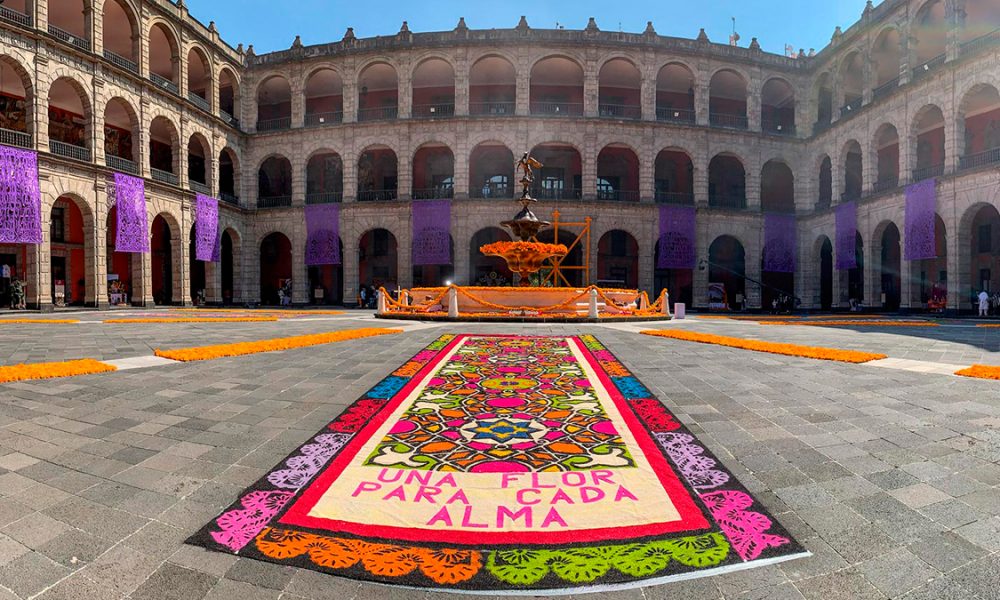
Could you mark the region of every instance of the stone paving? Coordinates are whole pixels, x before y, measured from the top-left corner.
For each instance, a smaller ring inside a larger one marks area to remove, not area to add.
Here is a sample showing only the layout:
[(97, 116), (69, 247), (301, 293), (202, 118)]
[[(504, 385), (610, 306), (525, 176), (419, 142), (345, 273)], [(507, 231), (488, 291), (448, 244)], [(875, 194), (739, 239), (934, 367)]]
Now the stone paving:
[[(718, 577), (602, 595), (607, 599), (802, 598), (1000, 599), (1000, 383), (792, 358), (642, 336), (620, 327), (462, 324), (412, 330), (407, 333), (268, 354), (67, 379), (0, 385), (0, 599), (279, 599), (450, 598), (455, 596), (363, 584), (309, 571), (271, 565), (183, 545), (183, 540), (226, 507), (240, 492), (378, 380), (440, 334), (446, 332), (593, 333), (606, 343), (720, 458), (815, 556)], [(94, 331), (139, 352), (149, 346), (197, 345), (227, 339), (251, 339), (373, 325), (360, 313), (357, 319), (191, 326), (145, 326), (103, 333), (109, 326), (5, 326), (0, 332), (0, 358), (15, 356), (28, 344), (31, 359), (81, 358), (102, 343)], [(1000, 331), (954, 332), (944, 327), (908, 335), (689, 321), (670, 325), (748, 337), (752, 334), (834, 347), (863, 338), (864, 348), (929, 361), (933, 356), (979, 356), (1000, 338)], [(962, 345), (966, 335), (973, 335), (974, 348)]]

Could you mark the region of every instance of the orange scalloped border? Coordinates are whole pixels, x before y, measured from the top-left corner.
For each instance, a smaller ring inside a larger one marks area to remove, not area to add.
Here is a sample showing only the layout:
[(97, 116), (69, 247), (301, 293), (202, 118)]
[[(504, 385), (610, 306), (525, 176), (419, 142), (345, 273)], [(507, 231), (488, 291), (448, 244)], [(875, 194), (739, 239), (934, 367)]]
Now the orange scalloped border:
[(797, 345), (793, 344), (769, 342), (686, 331), (644, 330), (641, 334), (693, 342), (718, 345), (735, 348), (775, 354), (858, 364), (888, 358), (887, 355), (856, 351)]

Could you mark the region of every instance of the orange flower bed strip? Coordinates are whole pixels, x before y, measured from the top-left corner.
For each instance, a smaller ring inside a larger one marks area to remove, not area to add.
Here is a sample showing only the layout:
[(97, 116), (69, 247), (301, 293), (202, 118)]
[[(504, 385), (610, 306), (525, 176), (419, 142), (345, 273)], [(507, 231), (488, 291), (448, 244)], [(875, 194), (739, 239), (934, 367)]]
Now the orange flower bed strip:
[(1000, 324), (990, 323), (992, 324), (977, 324), (976, 327), (979, 328), (1000, 328)]
[(808, 326), (855, 326), (878, 327), (939, 327), (938, 323), (923, 321), (886, 321), (864, 320), (832, 320), (830, 321), (764, 321), (759, 324), (764, 325), (772, 325), (785, 326), (789, 325)]
[(195, 318), (180, 317), (178, 318), (146, 318), (124, 319), (111, 319), (102, 321), (107, 324), (159, 323), (224, 323), (247, 322), (276, 322), (280, 319), (274, 317), (213, 317)]
[(1000, 380), (1000, 366), (980, 365), (977, 364), (965, 369), (960, 370), (955, 372), (955, 375), (966, 377), (983, 379)]
[(0, 366), (0, 383), (6, 383), (18, 381), (48, 379), (109, 372), (118, 370), (115, 366), (91, 359), (83, 359), (70, 361)]
[(735, 348), (782, 355), (858, 364), (888, 358), (887, 355), (856, 351), (806, 346), (784, 343), (778, 343), (707, 334), (689, 331), (644, 330), (641, 334), (700, 343), (718, 345)]
[(0, 324), (79, 324), (78, 320), (47, 319), (46, 319), (7, 319), (3, 320), (0, 320)]
[(335, 332), (288, 337), (257, 341), (170, 350), (155, 349), (155, 356), (183, 362), (210, 360), (220, 358), (286, 350), (390, 334), (404, 333), (402, 329), (374, 328), (362, 328)]
[(535, 242), (513, 241), (499, 241), (479, 247), (481, 253), (487, 255), (502, 255), (510, 253), (525, 254), (523, 253), (554, 255), (564, 255), (568, 253), (568, 248), (562, 244), (552, 244)]

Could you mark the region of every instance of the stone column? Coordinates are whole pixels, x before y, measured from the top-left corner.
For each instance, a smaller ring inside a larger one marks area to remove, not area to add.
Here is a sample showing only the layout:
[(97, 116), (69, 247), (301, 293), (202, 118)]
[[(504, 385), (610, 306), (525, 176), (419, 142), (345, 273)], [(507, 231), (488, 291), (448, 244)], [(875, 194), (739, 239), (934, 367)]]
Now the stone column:
[(905, 226), (900, 233), (900, 247), (901, 251), (900, 272), (900, 310), (904, 312), (909, 310), (911, 307), (913, 288), (913, 262), (905, 259), (902, 255), (905, 248)]
[(599, 105), (599, 76), (595, 60), (589, 60), (584, 64), (583, 99), (583, 113), (585, 117), (597, 117)]
[(205, 293), (206, 303), (210, 305), (217, 305), (223, 302), (221, 286), (221, 264), (213, 262), (205, 262), (205, 274), (206, 284)]
[(469, 100), (470, 91), (469, 72), (470, 68), (467, 57), (463, 55), (456, 60), (455, 71), (455, 116), (468, 116), (470, 111)]
[(182, 208), (180, 231), (175, 235), (171, 229), (172, 259), (172, 298), (174, 303), (184, 306), (192, 306), (190, 278), (190, 237), (192, 218), (189, 207), (185, 204)]
[[(710, 98), (710, 86), (702, 77), (695, 80), (695, 108), (696, 124), (704, 126), (709, 125), (710, 115), (709, 116)], [(700, 77), (696, 73), (695, 77)]]
[(133, 285), (131, 301), (133, 305), (147, 307), (155, 305), (152, 292), (152, 278), (151, 253), (136, 253), (132, 255), (132, 271)]
[(651, 69), (644, 69), (641, 84), (641, 116), (643, 121), (656, 121), (657, 117), (656, 110), (656, 95), (657, 73), (654, 71), (650, 73)]
[(299, 221), (295, 225), (292, 232), (292, 276), (293, 280), (292, 293), (292, 302), (296, 305), (309, 305), (311, 293), (309, 287), (308, 267), (305, 263), (305, 256), (304, 251), (306, 244), (306, 238), (304, 218), (304, 213), (299, 212)]
[(405, 119), (411, 117), (412, 107), (412, 68), (409, 60), (404, 60), (398, 66), (398, 70), (397, 74), (398, 80), (397, 86), (398, 102), (398, 118)]
[(290, 83), (292, 100), (291, 105), (291, 128), (296, 129), (304, 127), (306, 107), (305, 106), (305, 84), (301, 76), (296, 74), (291, 77)]
[(760, 132), (762, 127), (762, 120), (761, 109), (762, 103), (761, 99), (762, 87), (762, 83), (758, 76), (754, 76), (749, 83), (747, 91), (748, 95), (747, 102), (747, 119), (749, 131)]
[(527, 50), (521, 47), (518, 52), (517, 60), (515, 64), (516, 90), (516, 103), (515, 110), (517, 116), (524, 116), (530, 114), (530, 85), (531, 81), (530, 76), (531, 66)]
[(704, 213), (700, 213), (696, 221), (696, 256), (698, 260), (692, 272), (693, 276), (693, 287), (692, 300), (695, 307), (708, 308), (708, 293), (709, 275), (708, 266), (702, 271), (698, 267), (702, 259), (708, 260), (710, 245), (712, 241), (708, 228), (708, 221), (710, 217)]

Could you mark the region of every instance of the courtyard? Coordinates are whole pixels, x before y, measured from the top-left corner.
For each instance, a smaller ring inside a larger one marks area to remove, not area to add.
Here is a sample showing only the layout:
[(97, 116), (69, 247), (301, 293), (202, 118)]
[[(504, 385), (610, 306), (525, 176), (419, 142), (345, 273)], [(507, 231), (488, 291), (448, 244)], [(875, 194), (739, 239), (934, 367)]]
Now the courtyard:
[[(311, 599), (459, 597), (377, 584), (207, 550), (184, 542), (233, 503), (239, 495), (389, 373), (445, 333), (470, 333), (542, 336), (594, 335), (697, 437), (811, 556), (733, 573), (607, 593), (611, 598), (996, 598), (1000, 563), (1000, 394), (994, 381), (957, 377), (948, 373), (975, 363), (1000, 364), (1000, 333), (969, 321), (939, 320), (936, 327), (763, 325), (755, 321), (693, 319), (651, 324), (514, 325), (383, 322), (364, 311), (296, 316), (273, 322), (111, 324), (99, 322), (119, 317), (190, 317), (193, 313), (166, 309), (139, 313), (74, 313), (36, 317), (80, 320), (77, 324), (4, 323), (0, 351), (4, 365), (90, 358), (122, 362), (119, 371), (61, 379), (24, 381), (0, 385), (0, 598), (211, 598)], [(389, 326), (401, 333), (288, 350), (190, 363), (142, 363), (156, 350)], [(638, 332), (652, 327), (888, 354), (889, 364), (843, 364), (644, 336)]]

